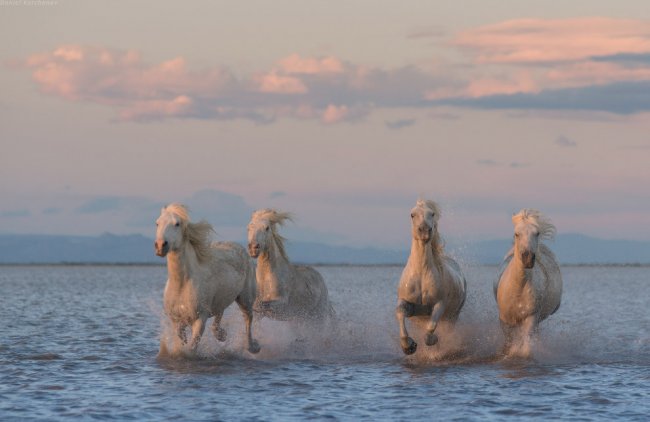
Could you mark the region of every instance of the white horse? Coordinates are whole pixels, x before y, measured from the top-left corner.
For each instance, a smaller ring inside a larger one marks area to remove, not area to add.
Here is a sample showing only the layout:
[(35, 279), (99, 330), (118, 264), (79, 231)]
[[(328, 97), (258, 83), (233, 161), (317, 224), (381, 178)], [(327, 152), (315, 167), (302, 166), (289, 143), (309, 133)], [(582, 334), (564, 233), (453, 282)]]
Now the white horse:
[(277, 226), (282, 224), (287, 220), (291, 220), (291, 215), (285, 212), (281, 212), (271, 209), (262, 209), (252, 213), (252, 218), (248, 226), (248, 249), (250, 256), (258, 259), (256, 273), (258, 293), (258, 299), (255, 307), (257, 312), (274, 319), (286, 320), (298, 318), (303, 319), (321, 319), (325, 317), (332, 316), (333, 310), (329, 301), (327, 288), (321, 275), (312, 267), (294, 265), (290, 263), (283, 244), (284, 238), (277, 233)]
[(191, 327), (191, 334), (190, 346), (192, 351), (196, 350), (204, 330), (207, 319), (214, 315), (212, 330), (218, 341), (225, 341), (227, 332), (219, 325), (224, 311), (235, 300), (242, 311), (245, 321), (249, 352), (257, 353), (261, 348), (253, 337), (251, 328), (253, 317), (252, 310), (256, 295), (256, 287), (252, 262), (241, 245), (230, 242), (220, 242), (210, 243), (210, 235), (213, 231), (212, 225), (204, 221), (197, 223), (190, 222), (187, 208), (181, 204), (173, 203), (163, 208), (156, 222), (157, 226), (155, 245), (156, 255), (167, 258), (168, 278), (164, 292), (164, 309), (182, 343), (187, 344), (186, 327)]
[[(516, 352), (526, 356), (530, 354), (530, 338), (540, 322), (557, 311), (561, 303), (562, 287), (562, 279), (558, 263), (552, 251), (539, 240), (553, 238), (556, 230), (549, 220), (538, 211), (533, 209), (523, 209), (512, 217), (514, 228), (514, 245), (506, 255), (499, 269), (498, 277), (494, 285), (495, 298), (498, 305), (500, 322), (506, 338), (504, 349), (505, 354)], [(520, 341), (519, 345), (515, 344), (514, 339)]]
[(452, 259), (444, 255), (443, 246), (438, 230), (438, 221), (440, 217), (439, 207), (435, 202), (428, 200), (418, 200), (415, 207), (411, 211), (412, 243), (410, 256), (402, 273), (398, 288), (398, 301), (396, 315), (400, 328), (400, 342), (403, 352), (408, 355), (416, 352), (417, 344), (409, 335), (406, 328), (406, 317), (418, 317), (426, 323), (425, 343), (429, 346), (435, 345), (439, 339), (434, 333), (440, 319), (454, 323), (457, 319), (466, 299), (466, 281), (458, 264)]

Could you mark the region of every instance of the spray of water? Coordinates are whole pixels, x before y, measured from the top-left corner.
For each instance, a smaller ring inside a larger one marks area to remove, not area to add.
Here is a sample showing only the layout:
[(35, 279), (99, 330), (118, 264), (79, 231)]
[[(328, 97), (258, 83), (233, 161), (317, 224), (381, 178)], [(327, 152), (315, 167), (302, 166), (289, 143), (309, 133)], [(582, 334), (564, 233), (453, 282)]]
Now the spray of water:
[[(171, 332), (167, 319), (158, 307), (161, 316), (161, 357), (190, 357), (202, 359), (221, 358), (251, 359), (261, 361), (308, 360), (325, 362), (386, 361), (401, 361), (415, 365), (449, 365), (496, 362), (516, 362), (522, 359), (551, 364), (612, 361), (634, 357), (629, 349), (635, 347), (647, 355), (648, 338), (642, 332), (637, 339), (617, 339), (614, 331), (608, 330), (584, 312), (573, 314), (581, 308), (571, 302), (583, 298), (569, 296), (557, 313), (541, 323), (539, 330), (527, 346), (529, 350), (521, 350), (509, 356), (502, 356), (504, 338), (499, 324), (498, 313), (492, 290), (493, 279), (496, 275), (496, 267), (468, 265), (466, 260), (456, 257), (464, 267), (468, 285), (467, 301), (456, 324), (440, 323), (437, 329), (439, 343), (431, 347), (425, 345), (421, 323), (414, 318), (408, 321), (411, 333), (418, 344), (418, 351), (412, 356), (404, 356), (399, 345), (399, 331), (394, 315), (397, 283), (401, 272), (401, 267), (319, 267), (326, 280), (337, 316), (336, 320), (318, 323), (257, 319), (254, 325), (254, 332), (262, 348), (260, 354), (252, 355), (246, 351), (243, 319), (235, 305), (226, 310), (222, 323), (229, 335), (225, 342), (218, 342), (207, 327), (196, 354), (191, 355), (185, 346), (180, 346)], [(567, 289), (573, 288), (569, 279)]]

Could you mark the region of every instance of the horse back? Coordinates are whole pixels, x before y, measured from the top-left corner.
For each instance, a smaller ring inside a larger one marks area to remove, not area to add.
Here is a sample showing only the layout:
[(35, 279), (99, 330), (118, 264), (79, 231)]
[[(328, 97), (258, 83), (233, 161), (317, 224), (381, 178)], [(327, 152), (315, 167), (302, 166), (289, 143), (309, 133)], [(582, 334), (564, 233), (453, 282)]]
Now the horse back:
[(563, 283), (559, 266), (556, 256), (545, 244), (540, 243), (538, 251), (537, 265), (539, 265), (544, 281), (544, 300), (542, 304), (541, 314), (541, 320), (556, 312), (560, 305), (563, 287)]
[(443, 265), (445, 265), (445, 273), (446, 273), (449, 285), (448, 298), (449, 315), (452, 319), (456, 317), (462, 308), (465, 302), (467, 289), (466, 280), (463, 274), (460, 266), (455, 260), (450, 257), (445, 256), (443, 259)]
[(291, 290), (291, 294), (294, 304), (298, 302), (307, 309), (313, 310), (319, 313), (322, 312), (322, 308), (329, 306), (328, 291), (323, 278), (320, 273), (310, 266), (298, 265), (293, 265), (293, 287)]
[(211, 249), (215, 258), (226, 262), (232, 265), (240, 265), (250, 260), (250, 259), (244, 247), (236, 242), (226, 241), (222, 241), (220, 242), (213, 242), (211, 245)]
[(234, 271), (243, 277), (246, 284), (252, 276), (253, 284), (255, 283), (253, 265), (252, 261), (245, 248), (241, 245), (235, 242), (230, 241), (212, 242), (211, 249), (213, 258), (212, 263), (213, 272)]

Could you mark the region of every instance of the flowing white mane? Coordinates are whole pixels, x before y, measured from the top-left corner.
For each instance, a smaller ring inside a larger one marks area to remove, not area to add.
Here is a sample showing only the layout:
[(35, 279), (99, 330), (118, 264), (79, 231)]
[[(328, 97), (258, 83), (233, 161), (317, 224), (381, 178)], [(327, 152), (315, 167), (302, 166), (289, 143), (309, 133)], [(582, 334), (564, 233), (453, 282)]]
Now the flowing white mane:
[(541, 239), (553, 239), (556, 232), (556, 227), (551, 222), (549, 218), (545, 216), (538, 210), (525, 208), (518, 213), (512, 216), (512, 221), (515, 226), (520, 222), (523, 222), (534, 225), (537, 227)]
[(257, 222), (261, 220), (267, 220), (270, 225), (271, 234), (278, 248), (281, 255), (288, 260), (283, 241), (287, 240), (279, 234), (277, 230), (277, 225), (283, 226), (285, 221), (293, 221), (291, 213), (278, 211), (274, 209), (270, 209), (262, 209), (255, 211), (252, 215), (252, 222)]
[(171, 213), (175, 215), (180, 219), (183, 232), (183, 237), (194, 249), (200, 262), (206, 261), (210, 258), (211, 254), (210, 240), (214, 230), (211, 224), (204, 220), (197, 223), (192, 223), (189, 216), (189, 211), (186, 205), (178, 203), (170, 203), (162, 211)]
[(441, 237), (438, 231), (437, 222), (439, 221), (441, 214), (439, 205), (435, 202), (431, 200), (418, 199), (416, 203), (416, 207), (422, 208), (430, 210), (433, 214), (434, 225), (433, 230), (433, 234), (430, 241), (434, 255), (435, 257), (440, 257), (444, 255), (444, 242)]

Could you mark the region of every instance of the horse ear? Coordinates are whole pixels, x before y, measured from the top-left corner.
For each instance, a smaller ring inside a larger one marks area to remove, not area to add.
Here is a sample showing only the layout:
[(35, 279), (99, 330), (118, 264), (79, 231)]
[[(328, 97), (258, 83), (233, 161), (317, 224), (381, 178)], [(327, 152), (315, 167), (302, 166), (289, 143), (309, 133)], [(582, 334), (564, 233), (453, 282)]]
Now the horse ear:
[(517, 213), (513, 213), (511, 218), (513, 225), (516, 225), (516, 221), (518, 217), (518, 214)]

